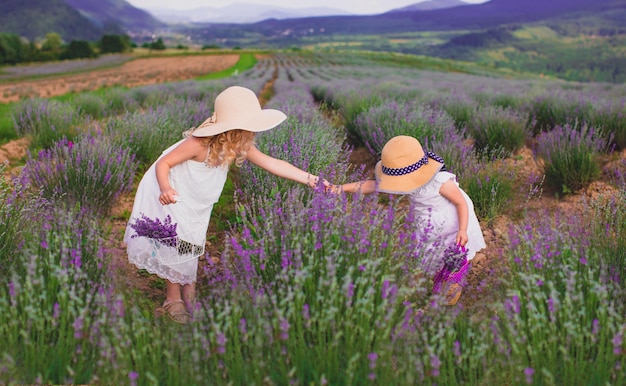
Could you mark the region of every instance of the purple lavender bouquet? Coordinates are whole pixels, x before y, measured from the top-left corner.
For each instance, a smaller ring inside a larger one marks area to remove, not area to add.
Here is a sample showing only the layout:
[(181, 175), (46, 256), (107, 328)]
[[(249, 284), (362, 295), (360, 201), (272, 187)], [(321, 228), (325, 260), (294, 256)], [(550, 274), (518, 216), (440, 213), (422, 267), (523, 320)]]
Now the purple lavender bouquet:
[(454, 245), (445, 249), (443, 255), (443, 268), (434, 276), (434, 284), (433, 291), (438, 292), (442, 283), (447, 282), (458, 283), (462, 281), (468, 270), (469, 265), (467, 259), (467, 255), (468, 253), (466, 248), (458, 245)]
[(174, 247), (178, 246), (176, 238), (177, 234), (176, 230), (177, 226), (177, 223), (172, 224), (172, 220), (169, 214), (162, 223), (159, 218), (152, 219), (143, 214), (140, 219), (136, 219), (134, 223), (130, 224), (130, 227), (137, 233), (130, 238), (146, 237), (157, 241), (167, 246)]

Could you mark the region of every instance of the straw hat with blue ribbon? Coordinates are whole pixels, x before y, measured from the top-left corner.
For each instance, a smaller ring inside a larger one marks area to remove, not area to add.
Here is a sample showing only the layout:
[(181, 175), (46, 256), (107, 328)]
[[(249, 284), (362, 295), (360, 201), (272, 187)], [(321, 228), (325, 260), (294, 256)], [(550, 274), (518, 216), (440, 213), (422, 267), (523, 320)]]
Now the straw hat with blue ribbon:
[(421, 187), (430, 181), (439, 170), (445, 170), (444, 162), (442, 158), (431, 152), (425, 152), (417, 139), (409, 136), (396, 136), (388, 141), (382, 149), (381, 160), (377, 164), (375, 170), (375, 174), (378, 181), (378, 191), (395, 194), (404, 194), (409, 193)]

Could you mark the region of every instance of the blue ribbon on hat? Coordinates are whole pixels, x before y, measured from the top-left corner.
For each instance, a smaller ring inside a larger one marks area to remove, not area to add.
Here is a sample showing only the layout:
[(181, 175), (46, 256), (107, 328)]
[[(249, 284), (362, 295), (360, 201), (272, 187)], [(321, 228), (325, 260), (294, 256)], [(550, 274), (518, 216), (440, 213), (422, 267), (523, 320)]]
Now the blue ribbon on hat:
[(382, 170), (383, 174), (391, 176), (399, 176), (411, 173), (417, 170), (424, 165), (428, 163), (428, 159), (431, 158), (436, 161), (442, 164), (440, 171), (446, 171), (445, 165), (443, 159), (432, 152), (426, 152), (424, 156), (414, 164), (405, 167), (399, 168), (389, 168), (382, 165)]

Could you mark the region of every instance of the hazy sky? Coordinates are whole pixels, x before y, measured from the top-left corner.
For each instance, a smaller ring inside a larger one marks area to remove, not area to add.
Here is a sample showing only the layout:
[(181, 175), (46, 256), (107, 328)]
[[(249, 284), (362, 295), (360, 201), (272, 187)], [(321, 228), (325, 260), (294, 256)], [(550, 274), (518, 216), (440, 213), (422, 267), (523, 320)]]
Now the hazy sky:
[[(297, 0), (297, 5), (294, 5), (294, 0), (178, 0), (174, 1), (168, 0), (126, 0), (131, 4), (139, 8), (148, 9), (189, 9), (201, 7), (220, 8), (233, 4), (240, 3), (249, 3), (269, 5), (273, 5), (286, 8), (295, 8), (326, 7), (348, 11), (357, 14), (373, 14), (385, 12), (389, 10), (406, 6), (424, 1), (425, 0), (339, 0)], [(468, 3), (482, 3), (489, 0), (463, 0)]]

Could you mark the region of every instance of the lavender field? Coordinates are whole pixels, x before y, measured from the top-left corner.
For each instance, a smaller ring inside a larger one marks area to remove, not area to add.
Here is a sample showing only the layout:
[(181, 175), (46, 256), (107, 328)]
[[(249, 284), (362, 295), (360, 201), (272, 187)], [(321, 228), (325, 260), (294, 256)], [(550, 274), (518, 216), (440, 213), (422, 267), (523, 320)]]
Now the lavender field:
[[(0, 199), (0, 384), (258, 385), (588, 385), (626, 385), (626, 86), (443, 72), (380, 64), (360, 54), (321, 55), (293, 53), (267, 56), (246, 72), (222, 80), (190, 81), (78, 94), (63, 100), (29, 99), (12, 107), (17, 136), (29, 138), (29, 152), (23, 164), (3, 166)], [(191, 324), (180, 326), (153, 315), (164, 285), (145, 272), (132, 271), (119, 247), (136, 185), (150, 164), (187, 129), (210, 117), (214, 97), (230, 84), (248, 87), (262, 97), (265, 107), (282, 109), (289, 117), (285, 124), (256, 136), (259, 149), (338, 184), (368, 178), (385, 142), (395, 135), (412, 135), (441, 157), (474, 202), (488, 246), (477, 258), (460, 301), (451, 308), (433, 288), (421, 262), (430, 253), (415, 236), (408, 199), (385, 195), (331, 194), (277, 178), (247, 163), (240, 168), (233, 167), (223, 196), (214, 210), (209, 235), (211, 255), (201, 259), (198, 302)]]

